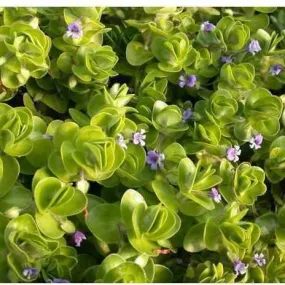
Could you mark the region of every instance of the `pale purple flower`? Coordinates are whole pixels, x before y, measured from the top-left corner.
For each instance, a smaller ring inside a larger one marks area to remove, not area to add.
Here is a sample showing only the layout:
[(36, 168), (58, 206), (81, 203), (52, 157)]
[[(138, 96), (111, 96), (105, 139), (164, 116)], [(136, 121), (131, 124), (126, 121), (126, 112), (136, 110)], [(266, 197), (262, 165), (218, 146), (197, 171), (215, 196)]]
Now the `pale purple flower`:
[(23, 273), (23, 276), (27, 278), (29, 280), (37, 276), (39, 273), (38, 269), (34, 268), (25, 268), (22, 273)]
[(215, 25), (214, 25), (208, 21), (207, 21), (203, 23), (202, 22), (200, 29), (202, 30), (200, 31), (209, 32), (215, 29)]
[(117, 141), (118, 145), (119, 145), (123, 148), (127, 149), (127, 146), (125, 142), (124, 137), (120, 134), (118, 134), (117, 137)]
[(266, 259), (264, 258), (264, 254), (262, 253), (258, 254), (257, 252), (254, 256), (254, 259), (259, 266), (262, 266), (266, 264)]
[(163, 162), (165, 158), (165, 156), (164, 154), (159, 152), (155, 150), (150, 150), (152, 151), (148, 151), (147, 156), (147, 161), (146, 159), (147, 164), (149, 164), (152, 170), (157, 170), (158, 167), (160, 167), (160, 168), (164, 166)]
[(195, 75), (181, 75), (179, 78), (178, 86), (179, 85), (182, 89), (185, 85), (191, 88), (195, 86), (196, 84), (197, 79)]
[(279, 74), (282, 70), (282, 65), (278, 64), (276, 64), (270, 67), (270, 71), (268, 72), (270, 72), (272, 76), (279, 75)]
[(72, 238), (74, 243), (76, 247), (80, 247), (82, 242), (84, 241), (82, 240), (86, 240), (86, 236), (84, 235), (85, 234), (79, 231), (77, 231), (73, 234)]
[(210, 193), (210, 197), (217, 203), (220, 203), (222, 198), (221, 199), (221, 195), (220, 195), (218, 190), (216, 188), (212, 188)]
[(195, 75), (189, 75), (188, 78), (186, 85), (191, 88), (195, 86), (196, 84), (197, 79)]
[(231, 147), (227, 148), (226, 155), (227, 155), (227, 159), (230, 161), (237, 162), (239, 160), (239, 156), (241, 153), (240, 147), (238, 146), (233, 146), (235, 147)]
[(181, 75), (179, 78), (179, 79), (178, 83), (179, 87), (183, 88), (186, 84), (187, 82), (187, 76), (185, 75)]
[(241, 274), (242, 275), (246, 274), (248, 266), (249, 265), (247, 265), (241, 261), (240, 260), (236, 260), (235, 262), (234, 260), (234, 270), (236, 274), (237, 275)]
[(230, 56), (222, 56), (221, 58), (221, 62), (224, 63), (232, 63), (233, 62), (233, 58)]
[(77, 21), (70, 23), (68, 26), (66, 34), (67, 36), (72, 38), (73, 39), (77, 39), (83, 36), (83, 32), (81, 23), (78, 19)]
[(192, 108), (188, 108), (183, 112), (182, 117), (183, 115), (182, 122), (185, 123), (192, 118), (193, 114), (192, 110), (190, 109)]
[(54, 278), (52, 281), (52, 283), (70, 283), (70, 281), (65, 279), (60, 279)]
[(257, 135), (253, 137), (249, 140), (250, 144), (250, 148), (257, 150), (257, 149), (261, 148), (261, 145), (263, 141), (263, 136), (260, 134)]
[(133, 143), (136, 145), (140, 144), (141, 146), (145, 146), (145, 141), (144, 141), (146, 138), (146, 134), (145, 136), (146, 131), (143, 129), (141, 129), (141, 130), (137, 132), (134, 134), (133, 135)]
[(248, 47), (248, 51), (254, 55), (260, 51), (261, 51), (261, 48), (259, 43), (258, 40), (251, 40), (251, 41)]

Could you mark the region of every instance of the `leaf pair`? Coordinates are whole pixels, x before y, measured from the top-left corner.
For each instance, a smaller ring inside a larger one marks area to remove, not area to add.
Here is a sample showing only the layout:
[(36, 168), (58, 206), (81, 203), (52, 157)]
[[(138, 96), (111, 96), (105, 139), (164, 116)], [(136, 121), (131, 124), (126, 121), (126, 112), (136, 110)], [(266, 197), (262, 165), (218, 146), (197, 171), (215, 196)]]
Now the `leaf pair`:
[(111, 137), (107, 137), (100, 127), (96, 126), (86, 126), (80, 129), (75, 123), (66, 122), (62, 124), (57, 130), (54, 135), (54, 142), (57, 149), (50, 155), (48, 164), (51, 171), (57, 176), (66, 181), (73, 181), (77, 179), (80, 171), (83, 170), (87, 179), (93, 181), (101, 181), (109, 178), (122, 163), (125, 157), (125, 151), (116, 143), (115, 139)]
[(212, 210), (215, 208), (213, 200), (205, 190), (209, 190), (213, 187), (221, 183), (222, 179), (220, 176), (215, 174), (216, 170), (210, 165), (206, 167), (202, 167), (201, 161), (198, 162), (197, 167), (189, 158), (185, 158), (180, 161), (178, 172), (178, 182), (181, 193), (189, 199), (208, 210)]
[(225, 249), (235, 256), (241, 259), (244, 257), (246, 251), (250, 248), (259, 240), (260, 234), (260, 228), (255, 224), (248, 222), (241, 222), (241, 220), (248, 210), (240, 211), (237, 203), (227, 205), (222, 211), (219, 210), (215, 212), (210, 217), (206, 219), (206, 222), (201, 222), (191, 227), (188, 231), (184, 239), (184, 249), (190, 252), (198, 252), (205, 249), (212, 251), (219, 251)]
[(2, 83), (9, 88), (16, 88), (25, 84), (30, 77), (39, 78), (43, 77), (47, 73), (49, 66), (49, 60), (48, 55), (51, 45), (51, 39), (43, 33), (40, 29), (35, 29), (30, 25), (20, 21), (16, 21), (11, 24), (6, 26), (1, 26), (0, 32), (1, 38), (0, 42), (1, 52), (4, 56), (5, 60), (5, 64), (1, 65), (0, 70)]
[(37, 208), (36, 218), (37, 224), (41, 231), (47, 236), (51, 238), (57, 239), (63, 236), (67, 232), (71, 233), (75, 230), (73, 224), (67, 220), (67, 216), (72, 216), (80, 213), (87, 207), (87, 198), (81, 191), (68, 185), (63, 185), (61, 181), (56, 178), (49, 177), (41, 180), (35, 185), (34, 192), (35, 201)]
[(236, 201), (242, 204), (247, 205), (253, 205), (257, 199), (258, 196), (262, 196), (266, 191), (266, 186), (264, 182), (265, 178), (265, 173), (261, 168), (256, 166), (252, 166), (248, 163), (241, 163), (234, 172), (232, 165), (227, 160), (223, 159), (220, 166), (220, 174), (223, 179), (220, 187), (220, 191), (223, 196), (227, 202), (231, 202)]
[(172, 274), (170, 270), (166, 267), (161, 265), (155, 264), (152, 259), (146, 254), (136, 255), (129, 258), (124, 258), (118, 254), (112, 254), (107, 256), (99, 266), (97, 266), (96, 275), (96, 282), (110, 283), (121, 282), (128, 283), (133, 282), (131, 283), (161, 282), (166, 281), (170, 282), (172, 279)]
[(129, 189), (123, 196), (121, 202), (121, 213), (125, 226), (130, 244), (139, 252), (146, 253), (151, 256), (155, 256), (158, 254), (154, 251), (162, 247), (172, 248), (171, 244), (169, 240), (180, 228), (181, 222), (179, 217), (170, 209), (160, 205), (147, 206), (143, 196), (134, 190)]

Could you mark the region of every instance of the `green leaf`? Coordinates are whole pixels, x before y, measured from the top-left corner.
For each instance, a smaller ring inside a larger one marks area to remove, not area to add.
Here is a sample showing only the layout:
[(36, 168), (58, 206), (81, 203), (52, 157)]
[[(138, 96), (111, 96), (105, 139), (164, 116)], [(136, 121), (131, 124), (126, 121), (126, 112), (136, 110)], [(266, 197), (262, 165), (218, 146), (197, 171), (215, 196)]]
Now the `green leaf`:
[(35, 201), (38, 208), (40, 212), (51, 211), (54, 215), (65, 216), (70, 216), (75, 215), (81, 212), (86, 208), (87, 204), (87, 199), (85, 195), (79, 190), (75, 188), (68, 186), (64, 186), (61, 181), (56, 178), (48, 177), (40, 181), (36, 186), (34, 192)]
[(278, 228), (275, 230), (276, 240), (276, 244), (279, 249), (283, 251), (284, 251), (285, 247), (285, 229), (283, 228)]
[(100, 204), (92, 208), (87, 217), (86, 223), (88, 227), (95, 237), (102, 241), (110, 244), (119, 242), (121, 237), (120, 234), (122, 223), (120, 212), (120, 207), (114, 204), (109, 204), (103, 203), (105, 204)]
[(4, 232), (7, 225), (9, 221), (5, 216), (0, 213), (0, 282), (4, 283), (9, 281), (7, 274), (9, 267), (7, 263), (6, 258), (8, 252), (4, 239)]
[(98, 278), (96, 279), (103, 279), (109, 271), (124, 263), (125, 261), (122, 257), (117, 254), (111, 254), (107, 256), (100, 265), (97, 271), (96, 277)]
[(67, 122), (58, 126), (58, 127), (55, 132), (53, 141), (56, 148), (60, 148), (61, 144), (65, 141), (67, 140), (72, 141), (76, 135), (79, 129), (78, 125), (72, 122)]
[(190, 192), (194, 184), (196, 176), (196, 169), (194, 164), (189, 158), (185, 158), (181, 160), (179, 164), (179, 174), (178, 181), (179, 187), (182, 193), (186, 195)]
[(25, 231), (34, 234), (38, 235), (39, 233), (39, 231), (33, 217), (29, 214), (24, 214), (22, 215), (17, 217), (11, 220), (8, 224), (5, 230), (5, 234), (4, 235), (6, 243), (7, 243), (10, 235), (13, 231)]
[(185, 215), (190, 216), (198, 216), (204, 214), (207, 210), (202, 206), (193, 201), (190, 200), (185, 197), (185, 198), (180, 201), (179, 208), (181, 212)]
[(18, 177), (20, 170), (20, 168), (18, 162), (15, 158), (8, 156), (0, 156), (0, 197), (2, 197), (8, 193), (13, 186), (15, 182)]
[(187, 233), (184, 239), (183, 246), (186, 251), (191, 252), (198, 252), (205, 249), (206, 247), (204, 240), (205, 223), (200, 223), (190, 228)]
[(34, 141), (33, 142), (33, 148), (31, 152), (26, 156), (26, 158), (35, 168), (39, 168), (43, 167), (47, 165), (48, 158), (53, 149), (53, 144), (51, 140), (45, 139), (38, 139)]
[(0, 212), (4, 213), (5, 211), (8, 217), (10, 213), (12, 215), (11, 217), (13, 218), (13, 212), (16, 211), (16, 213), (21, 210), (28, 208), (31, 204), (32, 200), (32, 195), (31, 191), (25, 188), (21, 185), (14, 185), (10, 191), (3, 197), (1, 198), (0, 203)]
[(73, 108), (70, 108), (69, 111), (69, 113), (73, 120), (80, 126), (86, 126), (90, 124), (90, 119), (85, 115), (81, 112)]
[(264, 13), (271, 13), (273, 12), (278, 8), (274, 7), (255, 7), (254, 9), (259, 12)]
[(47, 210), (52, 203), (53, 202), (54, 196), (58, 194), (62, 186), (62, 183), (58, 179), (50, 177), (51, 178), (46, 178), (40, 181), (35, 188), (34, 195), (36, 204), (39, 210), (43, 212), (43, 211)]
[(50, 212), (45, 212), (41, 213), (36, 213), (35, 217), (36, 219), (37, 224), (42, 233), (50, 238), (54, 239), (58, 239), (62, 237), (65, 233), (65, 232), (60, 226), (60, 224), (54, 215)]
[(268, 213), (258, 217), (255, 221), (258, 226), (260, 227), (261, 231), (261, 235), (264, 236), (271, 234), (274, 230), (274, 229), (278, 227), (278, 223), (276, 215), (272, 213)]
[(202, 206), (208, 210), (213, 210), (215, 207), (213, 200), (209, 197), (209, 194), (201, 191), (193, 191), (193, 192), (188, 194), (188, 197), (198, 204)]
[(222, 240), (220, 232), (219, 224), (217, 224), (213, 218), (211, 218), (206, 222), (204, 235), (206, 247), (209, 250), (214, 251), (218, 251), (221, 249), (222, 245)]
[(128, 189), (124, 194), (121, 200), (121, 205), (120, 207), (122, 219), (124, 220), (124, 222), (128, 228), (131, 228), (132, 226), (132, 216), (133, 212), (139, 203), (140, 204), (144, 204), (146, 207), (146, 203), (142, 195), (136, 191), (132, 189)]
[(104, 279), (104, 282), (109, 283), (119, 282), (126, 283), (126, 282), (131, 283), (145, 283), (146, 281), (146, 275), (142, 268), (138, 265), (134, 263), (128, 262), (126, 262), (110, 270), (106, 275)]
[(159, 200), (167, 207), (173, 211), (177, 213), (178, 211), (179, 204), (177, 199), (176, 196), (176, 192), (175, 188), (171, 186), (167, 183), (164, 181), (160, 181), (156, 180), (152, 182), (153, 189)]
[(152, 282), (155, 283), (172, 283), (173, 279), (173, 274), (170, 269), (163, 265), (157, 264), (155, 264), (155, 271), (154, 278)]
[(132, 42), (128, 43), (126, 51), (126, 58), (129, 63), (133, 66), (138, 66), (142, 65), (152, 59), (154, 56), (152, 52), (147, 50), (143, 45), (142, 43), (135, 41), (130, 41)]

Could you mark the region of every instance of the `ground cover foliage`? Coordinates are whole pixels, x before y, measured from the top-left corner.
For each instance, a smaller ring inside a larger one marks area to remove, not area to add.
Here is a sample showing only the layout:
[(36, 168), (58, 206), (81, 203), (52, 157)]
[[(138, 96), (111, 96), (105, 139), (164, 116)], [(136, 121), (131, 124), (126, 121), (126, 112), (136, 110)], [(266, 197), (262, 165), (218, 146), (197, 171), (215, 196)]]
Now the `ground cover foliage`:
[(80, 282), (142, 282), (146, 283), (185, 282), (243, 282), (285, 282), (285, 118), (284, 105), (285, 61), (285, 8), (220, 8), (168, 7), (134, 8), (71, 8), (0, 8), (0, 282), (50, 282), (57, 283)]

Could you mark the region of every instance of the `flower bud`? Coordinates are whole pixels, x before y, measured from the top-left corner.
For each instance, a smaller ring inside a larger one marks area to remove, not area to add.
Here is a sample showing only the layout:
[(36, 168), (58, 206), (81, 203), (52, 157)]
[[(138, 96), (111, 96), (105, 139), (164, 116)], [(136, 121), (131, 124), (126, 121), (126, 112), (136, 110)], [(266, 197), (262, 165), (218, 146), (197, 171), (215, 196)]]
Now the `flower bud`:
[(89, 188), (89, 182), (83, 178), (81, 178), (76, 184), (76, 188), (82, 192), (85, 193), (87, 193)]
[(69, 83), (68, 81), (69, 86), (71, 89), (75, 87), (77, 84), (77, 79), (73, 76), (72, 75), (69, 79)]

